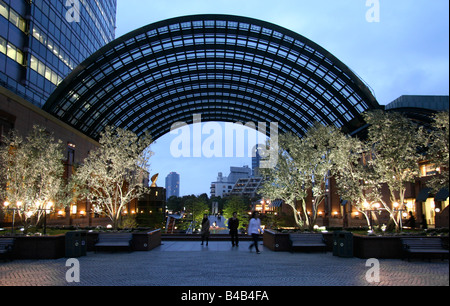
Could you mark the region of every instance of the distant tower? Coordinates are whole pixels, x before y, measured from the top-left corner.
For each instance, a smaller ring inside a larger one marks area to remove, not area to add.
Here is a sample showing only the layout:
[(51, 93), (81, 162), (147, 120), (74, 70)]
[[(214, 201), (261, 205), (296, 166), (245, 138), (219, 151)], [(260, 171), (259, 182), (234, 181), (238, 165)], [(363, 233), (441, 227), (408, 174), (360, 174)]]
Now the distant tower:
[(166, 178), (165, 184), (166, 190), (166, 199), (168, 199), (172, 196), (180, 197), (180, 176), (179, 174), (175, 172), (171, 172)]
[(253, 149), (252, 164), (252, 176), (254, 177), (258, 177), (259, 175), (259, 171), (261, 159), (261, 157), (259, 153), (259, 148), (257, 144)]

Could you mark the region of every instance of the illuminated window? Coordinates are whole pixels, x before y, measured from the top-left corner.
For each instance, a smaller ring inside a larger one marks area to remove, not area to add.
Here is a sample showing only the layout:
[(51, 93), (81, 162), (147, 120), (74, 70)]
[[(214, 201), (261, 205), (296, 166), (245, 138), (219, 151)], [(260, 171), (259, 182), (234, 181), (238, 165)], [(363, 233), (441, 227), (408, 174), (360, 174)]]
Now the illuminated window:
[(421, 177), (431, 176), (435, 175), (439, 173), (439, 169), (433, 164), (424, 164), (420, 166), (420, 173)]
[(0, 15), (7, 19), (8, 19), (8, 6), (4, 2), (0, 0)]
[(428, 225), (434, 225), (435, 223), (435, 218), (436, 210), (435, 212), (436, 206), (433, 198), (428, 198), (423, 204), (422, 212), (423, 210), (423, 212)]
[(42, 76), (44, 77), (49, 81), (56, 85), (58, 85), (62, 80), (62, 76), (61, 78), (58, 74), (48, 67), (42, 62), (32, 55), (31, 54), (30, 63), (30, 68), (37, 72)]
[(6, 54), (6, 48), (7, 50), (6, 44), (7, 46), (6, 40), (1, 37), (0, 38), (0, 53)]
[[(7, 43), (6, 47), (6, 51), (7, 56), (15, 61), (23, 66), (24, 60), (23, 52), (13, 45), (9, 43)], [(3, 51), (4, 47), (0, 47), (0, 50), (2, 50), (2, 53), (6, 53), (4, 52)], [(1, 43), (2, 45), (4, 44), (2, 43)]]

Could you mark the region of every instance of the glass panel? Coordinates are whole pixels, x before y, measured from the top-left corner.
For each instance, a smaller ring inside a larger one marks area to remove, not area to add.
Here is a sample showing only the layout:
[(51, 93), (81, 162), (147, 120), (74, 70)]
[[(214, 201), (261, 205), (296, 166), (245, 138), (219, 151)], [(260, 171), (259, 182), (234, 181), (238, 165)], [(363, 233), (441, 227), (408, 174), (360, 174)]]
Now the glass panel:
[(6, 54), (7, 50), (6, 52), (7, 49), (6, 44), (7, 46), (6, 40), (1, 37), (0, 38), (0, 52), (4, 54)]
[(0, 0), (0, 15), (1, 15), (7, 19), (8, 19), (8, 8), (6, 4), (5, 2), (4, 4), (4, 2)]

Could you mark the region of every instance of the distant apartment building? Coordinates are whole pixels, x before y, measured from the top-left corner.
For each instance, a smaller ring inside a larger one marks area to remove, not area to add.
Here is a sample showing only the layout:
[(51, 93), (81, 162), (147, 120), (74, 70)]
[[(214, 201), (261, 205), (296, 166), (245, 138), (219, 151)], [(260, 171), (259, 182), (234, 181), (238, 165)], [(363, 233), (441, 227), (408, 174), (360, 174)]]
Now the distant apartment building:
[(230, 196), (242, 196), (250, 198), (253, 198), (258, 196), (258, 191), (263, 181), (262, 177), (251, 177), (249, 178), (242, 178), (237, 181), (230, 192), (229, 193)]
[(222, 172), (219, 172), (218, 177), (216, 182), (211, 182), (211, 197), (223, 197), (229, 195), (235, 184), (241, 179), (249, 179), (252, 175), (252, 169), (247, 166), (242, 167), (230, 167), (230, 173), (228, 177), (224, 177)]
[(166, 199), (168, 199), (172, 196), (180, 197), (180, 176), (179, 174), (175, 172), (171, 172), (166, 178), (165, 182), (166, 192)]

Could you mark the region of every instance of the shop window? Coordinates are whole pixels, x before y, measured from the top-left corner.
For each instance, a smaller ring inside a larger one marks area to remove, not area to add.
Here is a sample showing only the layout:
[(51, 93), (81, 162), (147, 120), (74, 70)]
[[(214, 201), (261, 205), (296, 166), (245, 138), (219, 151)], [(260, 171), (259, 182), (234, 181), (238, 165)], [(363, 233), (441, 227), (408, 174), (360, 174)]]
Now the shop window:
[(435, 224), (435, 222), (436, 206), (433, 198), (428, 198), (423, 204), (423, 210), (422, 210), (428, 225), (434, 226)]
[(420, 173), (421, 177), (424, 177), (431, 176), (435, 175), (439, 173), (439, 169), (433, 164), (424, 164), (420, 166)]

